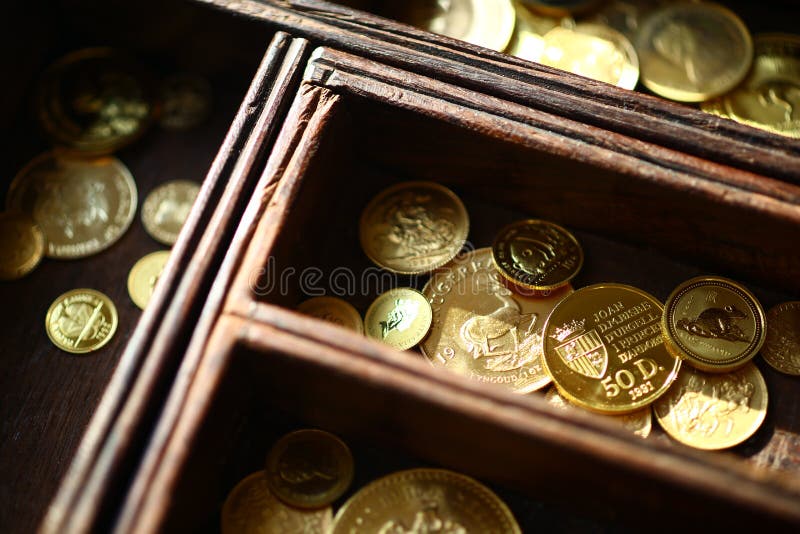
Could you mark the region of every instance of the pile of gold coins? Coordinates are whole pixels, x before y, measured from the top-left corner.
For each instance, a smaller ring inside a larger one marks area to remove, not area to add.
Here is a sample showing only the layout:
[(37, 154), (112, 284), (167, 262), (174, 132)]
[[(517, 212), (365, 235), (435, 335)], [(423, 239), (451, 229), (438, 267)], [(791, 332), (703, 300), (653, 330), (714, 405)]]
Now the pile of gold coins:
[[(115, 244), (130, 227), (137, 211), (138, 195), (135, 181), (128, 168), (111, 154), (140, 138), (151, 124), (157, 121), (166, 129), (185, 130), (200, 124), (208, 115), (211, 102), (208, 82), (192, 75), (175, 75), (164, 80), (160, 91), (155, 91), (149, 76), (137, 63), (123, 53), (109, 48), (91, 48), (70, 53), (49, 67), (41, 77), (35, 100), (39, 123), (55, 148), (38, 156), (19, 171), (6, 194), (6, 211), (0, 215), (0, 280), (15, 280), (33, 271), (44, 257), (59, 260), (74, 260), (98, 254)], [(56, 298), (46, 315), (46, 332), (56, 346), (70, 353), (84, 353), (96, 350), (108, 343), (117, 329), (118, 319), (115, 305), (107, 296), (97, 290), (81, 288), (69, 291)], [(158, 185), (146, 198), (140, 214), (144, 228), (159, 243), (172, 246), (200, 189), (195, 182), (177, 180)], [(169, 256), (169, 251), (161, 250), (145, 256), (132, 267), (128, 280), (129, 295), (135, 304), (143, 309)]]
[(279, 439), (268, 454), (265, 468), (246, 477), (230, 492), (222, 508), (221, 527), (223, 534), (240, 534), (260, 532), (291, 533), (329, 533), (333, 534), (430, 532), (455, 533), (473, 532), (519, 534), (521, 530), (513, 515), (503, 501), (487, 487), (466, 476), (442, 469), (419, 468), (396, 472), (372, 482), (354, 493), (333, 516), (332, 504), (347, 491), (353, 480), (354, 462), (348, 447), (334, 435), (320, 430), (308, 429), (293, 432)]
[(752, 36), (744, 22), (733, 12), (720, 4), (700, 1), (673, 0), (464, 0), (443, 2), (435, 0), (413, 0), (383, 11), (388, 15), (424, 29), (631, 90), (640, 84), (653, 93), (675, 101), (699, 104), (704, 111), (789, 137), (800, 138), (800, 35), (768, 34)]
[(569, 284), (583, 266), (583, 248), (566, 228), (543, 220), (521, 220), (500, 230), (492, 246), (459, 254), (467, 239), (469, 219), (462, 201), (449, 189), (431, 182), (402, 182), (378, 194), (364, 209), (360, 223), (360, 241), (366, 255), (381, 268), (400, 274), (431, 274), (422, 291), (398, 286), (380, 295), (367, 310), (362, 324), (358, 311), (345, 301), (331, 296), (310, 299), (299, 306), (301, 312), (344, 326), (402, 350), (417, 346), (430, 363), (480, 382), (500, 385), (515, 393), (528, 394), (554, 384), (546, 399), (561, 407), (580, 407), (607, 417), (645, 438), (650, 433), (652, 414), (670, 437), (699, 449), (731, 448), (752, 436), (764, 420), (767, 406), (767, 385), (752, 360), (759, 353), (778, 371), (800, 377), (800, 302), (781, 304), (766, 314), (756, 297), (739, 283), (712, 275), (686, 281), (663, 303), (640, 289), (614, 282), (575, 289)]

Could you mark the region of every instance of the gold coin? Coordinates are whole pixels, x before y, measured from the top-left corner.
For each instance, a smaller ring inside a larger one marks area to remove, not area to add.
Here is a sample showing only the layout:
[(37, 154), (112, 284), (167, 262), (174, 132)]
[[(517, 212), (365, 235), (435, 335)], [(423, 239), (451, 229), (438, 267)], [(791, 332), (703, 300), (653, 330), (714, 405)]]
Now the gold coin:
[(468, 235), (469, 223), (467, 212), (462, 202), (452, 191), (438, 184), (430, 182), (404, 182), (388, 188), (375, 197), (366, 207), (360, 220), (360, 242), (367, 256), (380, 267), (400, 274), (416, 274), (427, 273), (451, 260), (462, 248)]
[(146, 197), (142, 208), (141, 217), (143, 226), (150, 236), (157, 241), (168, 246), (174, 245), (200, 191), (200, 186), (195, 182), (183, 180), (173, 180), (160, 185), (151, 191)]
[(629, 40), (622, 34), (605, 25), (590, 23), (579, 23), (572, 29), (557, 27), (544, 34), (544, 46), (539, 63), (631, 90), (637, 86), (639, 75), (639, 63), (637, 54)]
[(349, 449), (338, 437), (320, 430), (306, 429), (289, 433), (280, 439), (272, 448), (267, 458), (265, 472), (268, 485), (272, 491), (280, 500), (293, 507), (308, 509), (316, 509), (328, 506), (341, 496), (351, 484), (354, 472), (353, 459)]
[[(623, 428), (636, 435), (644, 439), (650, 435), (652, 428), (652, 418), (650, 405), (632, 413), (620, 415), (598, 415), (620, 424)], [(582, 409), (571, 403), (561, 395), (556, 387), (552, 387), (548, 391), (544, 398), (551, 404), (561, 409)]]
[(426, 298), (418, 291), (408, 288), (396, 288), (382, 294), (374, 301), (366, 312), (364, 323), (367, 336), (381, 341), (399, 350), (409, 349), (420, 343), (430, 331), (432, 320), (432, 312), (431, 307)]
[(300, 304), (297, 308), (298, 311), (306, 315), (313, 317), (335, 324), (362, 334), (364, 333), (364, 328), (363, 321), (358, 311), (349, 303), (339, 298), (326, 296), (309, 299)]
[(667, 393), (652, 405), (656, 418), (666, 433), (679, 442), (698, 449), (715, 450), (729, 448), (744, 442), (756, 432), (765, 419), (767, 407), (767, 386), (761, 374), (754, 364), (750, 363), (735, 372), (723, 374), (710, 374), (685, 366), (681, 371), (676, 381)]
[(15, 211), (0, 212), (0, 280), (15, 280), (21, 278), (32, 271), (40, 262), (45, 252), (45, 240), (43, 232), (27, 214)]
[(645, 86), (655, 93), (673, 100), (687, 102), (700, 102), (725, 93), (732, 89), (743, 80), (750, 68), (753, 58), (753, 43), (747, 27), (733, 12), (719, 5), (705, 2), (695, 3), (682, 2), (667, 5), (653, 12), (645, 21), (639, 33), (636, 47), (641, 65), (641, 78)]
[(198, 76), (184, 73), (171, 76), (164, 80), (161, 87), (162, 113), (159, 120), (161, 126), (166, 129), (183, 131), (191, 129), (203, 123), (211, 113), (211, 86), (207, 80)]
[(513, 2), (516, 14), (516, 22), (513, 36), (507, 48), (505, 53), (524, 59), (536, 62), (540, 60), (545, 45), (544, 36), (547, 32), (560, 25), (567, 27), (574, 27), (574, 21), (570, 18), (561, 19), (531, 12), (520, 2)]
[(631, 42), (635, 42), (643, 22), (652, 10), (672, 0), (612, 0), (603, 4), (601, 8), (589, 20), (606, 25), (626, 36)]
[(95, 351), (107, 344), (115, 333), (118, 325), (118, 318), (117, 311), (112, 301), (104, 294), (91, 289), (76, 289), (67, 292), (58, 297), (51, 305), (47, 312), (45, 321), (46, 331), (49, 338), (58, 348), (70, 353), (81, 354)]
[(800, 376), (800, 302), (788, 302), (773, 307), (767, 314), (767, 322), (766, 339), (760, 354), (768, 364), (779, 372), (790, 375)]
[(512, 224), (502, 229), (498, 234), (492, 248), (494, 261), (500, 274), (517, 286), (538, 291), (549, 291), (566, 285), (579, 271), (583, 263), (583, 251), (575, 237), (568, 231), (562, 227), (550, 222), (538, 220), (524, 220)]
[(472, 532), (487, 534), (520, 534), (521, 530), (512, 513), (501, 499), (488, 488), (469, 477), (443, 469), (412, 469), (394, 473), (372, 482), (354, 495), (336, 514), (332, 534), (423, 532), (461, 533)]
[(288, 534), (324, 533), (330, 530), (332, 522), (332, 511), (330, 507), (317, 510), (303, 510), (287, 506), (277, 499), (269, 489), (264, 471), (257, 471), (239, 482), (226, 498), (221, 514), (221, 530), (223, 534), (272, 534), (277, 533)]
[(143, 310), (145, 309), (154, 291), (157, 282), (169, 258), (170, 251), (156, 251), (145, 256), (138, 260), (129, 273), (127, 284), (130, 297), (136, 306)]
[(545, 367), (562, 395), (575, 404), (594, 411), (611, 414), (631, 413), (648, 405), (665, 393), (677, 375), (682, 360), (669, 352), (665, 346), (661, 330), (662, 304), (652, 296), (636, 288), (620, 284), (598, 284), (580, 289), (558, 304), (548, 318), (543, 331)]
[(100, 154), (109, 154), (129, 144), (138, 138), (152, 121), (155, 113), (154, 101), (147, 74), (133, 61), (121, 52), (106, 48), (92, 48), (73, 52), (65, 56), (47, 69), (41, 80), (37, 97), (37, 110), (42, 127), (57, 145), (83, 153)]
[(62, 259), (81, 258), (95, 254), (109, 247), (117, 241), (129, 227), (134, 217), (137, 205), (137, 190), (130, 172), (118, 159), (109, 156), (91, 159), (84, 159), (47, 152), (35, 158), (18, 173), (10, 187), (7, 198), (7, 209), (22, 211), (30, 215), (43, 232), (47, 241), (46, 257)]
[(770, 34), (754, 37), (755, 56), (752, 68), (743, 83), (733, 91), (719, 98), (702, 104), (702, 110), (751, 126), (786, 136), (800, 139), (800, 35)]
[(698, 277), (687, 281), (674, 290), (667, 300), (664, 311), (662, 325), (668, 348), (695, 367), (708, 372), (730, 372), (742, 366), (756, 355), (764, 344), (766, 320), (764, 310), (754, 295), (743, 286), (731, 280), (719, 277)]
[(542, 388), (552, 381), (542, 365), (542, 330), (545, 319), (555, 305), (573, 291), (569, 286), (540, 298), (527, 298), (514, 293), (506, 287), (495, 269), (490, 248), (484, 248), (462, 255), (449, 265), (433, 274), (423, 291), (433, 310), (433, 324), (430, 334), (421, 345), (422, 352), (435, 367), (442, 367), (475, 380), (501, 385), (517, 393), (528, 393)]

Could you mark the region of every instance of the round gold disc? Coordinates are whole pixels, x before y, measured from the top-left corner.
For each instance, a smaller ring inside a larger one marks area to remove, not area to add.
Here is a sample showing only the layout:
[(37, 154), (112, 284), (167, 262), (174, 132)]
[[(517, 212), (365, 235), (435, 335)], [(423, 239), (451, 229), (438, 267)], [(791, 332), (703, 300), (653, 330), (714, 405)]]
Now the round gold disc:
[(117, 311), (112, 301), (104, 294), (91, 289), (76, 289), (64, 293), (55, 300), (47, 311), (45, 322), (47, 335), (57, 347), (67, 352), (78, 354), (88, 353), (99, 349), (109, 342), (116, 331), (118, 324), (118, 318)]
[(624, 35), (633, 43), (635, 42), (643, 22), (652, 11), (670, 0), (611, 0), (605, 2), (590, 16), (589, 20), (608, 26)]
[(283, 533), (288, 534), (321, 533), (328, 532), (332, 523), (332, 509), (328, 507), (316, 510), (304, 510), (287, 506), (275, 497), (268, 487), (264, 471), (260, 471), (250, 475), (238, 483), (227, 497), (222, 508), (221, 519), (221, 530), (223, 534), (266, 534)]
[(742, 81), (750, 68), (753, 58), (753, 42), (747, 27), (732, 11), (716, 4), (704, 2), (693, 3), (681, 2), (667, 5), (653, 12), (644, 22), (638, 36), (636, 48), (639, 54), (641, 78), (645, 86), (655, 93), (673, 100), (685, 102), (701, 102), (729, 91)]
[[(616, 422), (623, 428), (641, 438), (646, 438), (650, 435), (652, 428), (652, 411), (650, 405), (644, 408), (628, 414), (616, 415), (607, 415), (599, 414), (596, 416), (607, 418), (607, 420)], [(546, 393), (545, 398), (550, 404), (561, 409), (581, 409), (580, 407), (571, 403), (561, 395), (556, 387), (551, 387)]]
[(97, 253), (111, 246), (127, 231), (134, 217), (137, 205), (137, 190), (130, 172), (119, 160), (111, 156), (88, 159), (59, 155), (54, 152), (47, 152), (34, 159), (18, 173), (10, 187), (7, 198), (7, 209), (22, 211), (30, 215), (45, 235), (47, 243), (46, 256), (59, 259), (83, 258)]
[(358, 491), (336, 514), (332, 534), (416, 532), (462, 532), (520, 534), (521, 530), (513, 515), (504, 502), (488, 488), (467, 476), (441, 469), (413, 469), (394, 473), (375, 481)]
[(562, 227), (550, 222), (539, 220), (524, 220), (512, 224), (502, 229), (498, 234), (492, 248), (493, 257), (499, 273), (510, 281), (514, 285), (537, 291), (547, 291), (557, 289), (567, 284), (576, 276), (583, 264), (583, 251), (576, 238), (568, 231)]
[(139, 137), (153, 120), (156, 110), (149, 77), (141, 67), (129, 57), (122, 53), (109, 48), (91, 48), (73, 52), (65, 56), (49, 67), (41, 78), (37, 98), (37, 111), (43, 129), (57, 145), (86, 154), (109, 154), (131, 143)]
[(599, 284), (579, 289), (559, 303), (547, 319), (543, 333), (545, 366), (562, 395), (575, 404), (594, 411), (611, 414), (631, 413), (648, 405), (665, 393), (677, 375), (682, 361), (666, 349), (661, 330), (662, 304), (652, 296), (636, 288), (620, 284)]
[(312, 429), (305, 429), (289, 433), (280, 439), (272, 448), (267, 456), (265, 473), (269, 487), (278, 498), (290, 506), (307, 509), (316, 509), (328, 506), (341, 496), (351, 484), (354, 472), (353, 459), (349, 449), (338, 437), (324, 431)]
[(684, 444), (698, 449), (717, 450), (736, 446), (751, 437), (765, 420), (768, 399), (766, 383), (756, 366), (751, 362), (735, 372), (723, 374), (708, 374), (685, 365), (678, 378), (668, 392), (652, 406), (660, 426), (674, 439)]
[(433, 323), (430, 334), (421, 344), (421, 350), (433, 366), (445, 368), (474, 380), (500, 385), (518, 393), (528, 393), (542, 388), (552, 381), (542, 365), (542, 331), (545, 319), (556, 304), (573, 291), (569, 286), (537, 298), (524, 297), (509, 290), (495, 269), (490, 248), (483, 248), (458, 257), (452, 263), (433, 274), (423, 291), (433, 310)]
[(800, 376), (800, 302), (788, 302), (773, 307), (767, 314), (767, 330), (765, 342), (761, 351), (761, 355), (768, 364), (779, 372), (790, 375)]
[(707, 372), (730, 372), (742, 366), (756, 355), (764, 344), (766, 333), (766, 318), (763, 308), (754, 295), (743, 286), (734, 281), (719, 277), (699, 277), (687, 281), (674, 290), (667, 300), (662, 321), (664, 335), (668, 348), (694, 366)]
[(702, 104), (702, 110), (777, 134), (800, 139), (800, 36), (781, 34), (767, 34), (754, 37), (755, 56), (752, 67), (747, 77), (741, 85), (729, 93), (719, 98)]
[(420, 292), (410, 288), (397, 288), (381, 294), (371, 305), (365, 314), (364, 323), (366, 335), (383, 342), (399, 350), (407, 350), (419, 344), (430, 331), (432, 320), (432, 311), (427, 299)]
[(343, 327), (361, 334), (364, 334), (364, 325), (360, 314), (350, 303), (339, 298), (327, 296), (310, 298), (302, 303), (297, 307), (298, 311), (306, 315), (320, 319)]
[(562, 25), (573, 27), (575, 24), (573, 19), (562, 20), (558, 18), (531, 12), (518, 1), (513, 3), (516, 13), (516, 22), (513, 35), (505, 52), (511, 55), (534, 62), (539, 62), (545, 45), (544, 40), (544, 35), (555, 27)]
[(27, 214), (15, 211), (0, 212), (0, 280), (15, 280), (21, 278), (35, 269), (44, 255), (45, 247), (45, 240), (43, 232)]
[(362, 247), (368, 257), (379, 266), (394, 272), (404, 274), (420, 274), (429, 272), (451, 260), (462, 248), (468, 235), (469, 223), (467, 212), (461, 200), (450, 190), (438, 184), (430, 182), (404, 182), (384, 190), (369, 203), (361, 216), (359, 232)]
[(144, 311), (154, 291), (157, 282), (169, 258), (170, 251), (156, 251), (145, 256), (138, 260), (129, 273), (127, 284), (129, 295), (135, 305)]
[(176, 180), (162, 184), (151, 191), (146, 197), (142, 207), (141, 216), (143, 225), (148, 234), (157, 241), (168, 246), (174, 245), (183, 226), (200, 191), (200, 186), (195, 182), (183, 180)]

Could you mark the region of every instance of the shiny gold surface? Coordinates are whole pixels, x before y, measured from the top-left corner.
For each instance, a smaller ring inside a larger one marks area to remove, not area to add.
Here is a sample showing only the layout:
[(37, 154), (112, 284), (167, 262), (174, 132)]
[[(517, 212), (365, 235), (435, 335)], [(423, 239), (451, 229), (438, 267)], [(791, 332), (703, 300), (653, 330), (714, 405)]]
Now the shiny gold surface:
[(368, 485), (355, 494), (337, 513), (334, 521), (333, 534), (382, 533), (451, 533), (520, 534), (521, 530), (509, 509), (492, 491), (471, 478), (449, 471), (438, 469), (412, 469), (391, 474)]
[(509, 225), (499, 231), (492, 248), (494, 261), (500, 274), (516, 285), (536, 291), (545, 291), (557, 289), (567, 284), (579, 271), (583, 263), (583, 251), (575, 237), (561, 226), (543, 220), (524, 220)]
[(118, 318), (117, 311), (113, 303), (106, 295), (91, 289), (76, 289), (67, 292), (58, 297), (51, 305), (46, 314), (45, 323), (47, 335), (57, 347), (67, 352), (78, 354), (87, 353), (97, 350), (103, 346), (113, 337), (118, 325)]
[[(598, 417), (603, 417), (610, 421), (614, 421), (630, 432), (644, 439), (650, 435), (652, 428), (652, 411), (650, 405), (632, 413), (620, 415), (605, 415), (599, 414)], [(552, 387), (548, 391), (545, 397), (550, 404), (562, 409), (581, 409), (580, 407), (571, 403), (561, 395), (556, 387)]]
[(419, 292), (410, 288), (397, 288), (384, 293), (375, 300), (365, 314), (364, 323), (366, 335), (383, 342), (399, 350), (407, 350), (419, 344), (425, 337), (431, 329), (432, 317), (432, 311), (427, 299)]
[(328, 506), (345, 492), (352, 482), (354, 471), (353, 458), (348, 447), (337, 437), (324, 431), (312, 429), (305, 429), (290, 433), (281, 438), (272, 448), (267, 456), (265, 473), (267, 482), (273, 493), (281, 500), (290, 506), (307, 509), (318, 509)]
[(212, 101), (211, 86), (207, 80), (199, 76), (187, 74), (176, 74), (165, 79), (161, 86), (162, 113), (159, 119), (160, 125), (165, 129), (182, 131), (191, 129), (203, 123), (211, 113)]
[(162, 184), (151, 191), (147, 196), (142, 207), (141, 216), (142, 222), (148, 234), (160, 243), (170, 246), (175, 243), (182, 228), (200, 191), (200, 185), (194, 182), (183, 180), (176, 180)]
[(297, 308), (298, 311), (306, 315), (313, 317), (335, 324), (362, 334), (364, 333), (364, 328), (363, 321), (358, 311), (349, 303), (339, 298), (324, 296), (309, 299), (300, 304)]
[(702, 105), (702, 110), (751, 126), (786, 136), (800, 139), (800, 35), (769, 34), (754, 37), (755, 56), (753, 65), (747, 77), (741, 85), (728, 94)]
[(674, 439), (694, 448), (710, 450), (724, 449), (740, 444), (754, 434), (765, 419), (767, 407), (767, 386), (761, 374), (753, 363), (749, 363), (734, 373), (718, 374), (708, 374), (685, 365), (676, 381), (667, 393), (653, 405), (653, 410), (660, 425)]
[(134, 304), (144, 311), (154, 291), (157, 282), (169, 258), (170, 251), (158, 251), (149, 254), (139, 259), (129, 272), (127, 283), (129, 295)]
[(551, 382), (542, 365), (542, 330), (545, 319), (555, 305), (572, 292), (571, 287), (566, 287), (545, 297), (535, 298), (522, 297), (506, 288), (494, 266), (491, 249), (483, 248), (458, 257), (452, 263), (433, 274), (423, 291), (433, 310), (433, 324), (430, 334), (421, 345), (422, 352), (434, 366), (442, 367), (475, 380), (501, 385), (517, 393), (527, 393), (540, 389)]
[(221, 530), (223, 534), (304, 534), (329, 532), (332, 522), (332, 511), (330, 507), (317, 510), (305, 510), (289, 507), (277, 499), (268, 488), (266, 477), (263, 470), (250, 475), (238, 483), (225, 500), (221, 514)]
[(764, 311), (756, 297), (743, 286), (734, 281), (719, 277), (710, 276), (691, 279), (677, 287), (666, 301), (662, 325), (668, 348), (694, 366), (708, 372), (728, 372), (742, 366), (757, 354), (765, 340), (766, 320)]
[(580, 289), (559, 303), (548, 318), (543, 331), (545, 366), (559, 392), (570, 401), (593, 411), (612, 414), (631, 413), (646, 406), (665, 393), (677, 375), (682, 361), (666, 349), (661, 331), (662, 305), (654, 297), (636, 288), (620, 284), (599, 284)]
[(770, 366), (782, 373), (796, 376), (800, 376), (800, 302), (788, 302), (773, 307), (767, 314), (767, 330), (765, 342), (761, 351), (761, 355)]
[(452, 191), (438, 184), (430, 182), (403, 182), (384, 190), (369, 203), (362, 214), (359, 227), (361, 245), (367, 256), (379, 266), (391, 271), (403, 274), (419, 274), (429, 272), (451, 260), (461, 250), (468, 235), (469, 219), (464, 205)]
[(701, 102), (729, 91), (742, 81), (750, 68), (753, 58), (753, 44), (747, 27), (733, 12), (716, 4), (701, 2), (696, 3), (680, 2), (667, 5), (653, 12), (645, 21), (638, 36), (636, 46), (639, 56), (642, 82), (652, 91), (669, 99), (686, 102)]
[(655, 9), (670, 2), (672, 0), (612, 0), (602, 4), (597, 12), (592, 15), (589, 20), (595, 22), (606, 25), (626, 36), (634, 44), (645, 18)]
[(507, 48), (506, 53), (526, 60), (538, 62), (544, 49), (544, 35), (551, 30), (559, 25), (574, 26), (574, 21), (570, 18), (563, 20), (558, 18), (531, 12), (518, 0), (514, 5), (516, 16), (516, 22), (513, 36)]
[(84, 159), (47, 152), (34, 159), (20, 171), (11, 184), (7, 197), (7, 209), (22, 211), (30, 215), (45, 235), (47, 243), (46, 257), (68, 259), (90, 256), (111, 246), (126, 232), (134, 217), (137, 205), (137, 193), (135, 184), (129, 171), (120, 161), (112, 157)]
[(33, 270), (40, 262), (44, 255), (45, 249), (45, 238), (42, 231), (29, 215), (16, 211), (0, 212), (0, 280), (13, 280), (21, 278)]

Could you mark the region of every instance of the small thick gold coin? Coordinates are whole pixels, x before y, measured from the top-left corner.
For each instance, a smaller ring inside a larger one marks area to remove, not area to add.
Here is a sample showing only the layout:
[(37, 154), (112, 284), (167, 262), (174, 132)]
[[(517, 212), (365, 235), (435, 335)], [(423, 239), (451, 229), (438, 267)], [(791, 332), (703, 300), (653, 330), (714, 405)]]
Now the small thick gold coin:
[(767, 330), (765, 342), (761, 351), (761, 355), (768, 364), (779, 372), (790, 375), (800, 376), (800, 302), (788, 302), (773, 307), (767, 314)]
[(673, 100), (685, 102), (701, 102), (730, 91), (743, 80), (750, 68), (753, 58), (753, 42), (747, 27), (733, 12), (717, 4), (702, 2), (693, 3), (681, 2), (667, 5), (653, 12), (644, 22), (637, 39), (636, 48), (639, 54), (642, 81), (646, 87), (655, 93)]
[(433, 309), (433, 324), (430, 334), (421, 345), (422, 352), (434, 366), (444, 368), (478, 381), (497, 384), (517, 393), (528, 393), (542, 388), (552, 381), (542, 365), (542, 330), (545, 319), (557, 303), (572, 292), (571, 287), (565, 287), (545, 297), (527, 298), (514, 293), (506, 287), (494, 266), (491, 249), (482, 248), (459, 257), (446, 267), (434, 273), (422, 291)]
[(420, 292), (410, 288), (397, 288), (381, 294), (371, 305), (365, 314), (364, 325), (367, 336), (381, 341), (399, 350), (407, 350), (419, 344), (428, 334), (431, 328), (432, 320), (432, 311), (427, 299)]
[(183, 180), (175, 180), (163, 184), (155, 188), (148, 194), (142, 207), (141, 218), (145, 229), (151, 237), (163, 244), (170, 246), (175, 243), (197, 197), (201, 187), (195, 182)]
[[(652, 414), (651, 407), (649, 406), (631, 413), (620, 415), (597, 415), (600, 417), (604, 417), (611, 421), (619, 423), (623, 428), (636, 435), (644, 439), (650, 435), (652, 428)], [(571, 403), (561, 395), (556, 387), (552, 387), (548, 391), (545, 397), (550, 404), (562, 409), (582, 409)]]
[(290, 506), (307, 509), (315, 509), (328, 506), (341, 496), (351, 484), (354, 473), (353, 459), (349, 448), (338, 438), (330, 433), (314, 429), (305, 429), (289, 433), (280, 439), (273, 447), (267, 456), (265, 473), (269, 487), (278, 498)]
[(67, 352), (79, 354), (95, 351), (107, 344), (115, 333), (118, 325), (118, 318), (117, 311), (112, 301), (104, 294), (91, 289), (76, 289), (67, 292), (58, 297), (52, 304), (47, 312), (45, 322), (47, 335), (57, 347)]
[(544, 46), (539, 63), (631, 90), (637, 86), (639, 75), (639, 63), (637, 54), (629, 40), (621, 33), (605, 25), (590, 23), (580, 23), (571, 29), (560, 27), (554, 28), (544, 35)]
[(412, 469), (394, 473), (372, 482), (353, 495), (336, 514), (332, 534), (431, 532), (454, 533), (509, 534), (520, 534), (521, 530), (513, 515), (504, 502), (488, 488), (469, 477), (443, 469)]
[(156, 110), (149, 77), (141, 67), (125, 54), (109, 48), (92, 48), (73, 52), (65, 56), (47, 69), (41, 80), (37, 97), (37, 111), (43, 129), (56, 144), (68, 149), (91, 154), (109, 154), (129, 144), (138, 138), (152, 121)]
[(652, 405), (655, 415), (662, 428), (675, 440), (698, 449), (715, 450), (729, 448), (744, 442), (756, 432), (765, 419), (768, 399), (766, 383), (756, 366), (752, 362), (735, 372), (723, 374), (708, 374), (685, 365), (677, 380), (666, 394)]
[(7, 197), (7, 209), (21, 211), (30, 215), (45, 235), (47, 243), (46, 257), (63, 259), (81, 258), (95, 254), (111, 246), (125, 233), (134, 218), (137, 205), (137, 190), (130, 172), (120, 161), (112, 156), (88, 159), (58, 155), (54, 152), (48, 152), (35, 158), (18, 173), (11, 185)]
[(681, 359), (671, 354), (665, 346), (661, 330), (662, 304), (652, 296), (636, 288), (620, 284), (599, 284), (580, 289), (560, 302), (547, 319), (543, 333), (545, 366), (561, 394), (570, 401), (585, 408), (602, 413), (614, 414), (631, 413), (648, 405), (665, 393), (677, 375), (681, 365)]
[(717, 99), (702, 104), (702, 110), (751, 126), (786, 136), (800, 139), (800, 35), (768, 34), (754, 37), (755, 56), (753, 65), (747, 77), (741, 85), (731, 92)]
[(699, 277), (687, 281), (674, 290), (666, 302), (662, 323), (665, 339), (669, 349), (695, 367), (708, 372), (730, 372), (742, 366), (756, 355), (764, 344), (766, 333), (766, 318), (763, 308), (754, 295), (743, 286), (734, 281), (719, 277)]
[(144, 310), (148, 303), (154, 291), (157, 282), (169, 258), (170, 251), (156, 251), (145, 256), (138, 260), (129, 273), (127, 284), (130, 298), (140, 309)]
[(297, 308), (298, 312), (335, 324), (362, 334), (364, 333), (364, 327), (362, 318), (358, 311), (348, 302), (336, 297), (322, 296), (324, 297), (315, 297), (302, 302)]
[(210, 116), (212, 96), (211, 86), (207, 80), (199, 76), (184, 73), (171, 76), (164, 80), (161, 87), (162, 113), (159, 120), (161, 126), (166, 129), (183, 131), (191, 129), (203, 123)]
[(547, 291), (557, 289), (569, 283), (579, 271), (583, 263), (583, 252), (581, 246), (573, 235), (561, 226), (543, 220), (524, 220), (512, 224), (502, 229), (498, 234), (492, 248), (493, 258), (499, 272), (514, 285), (537, 291)]
[(420, 274), (429, 272), (449, 261), (458, 254), (466, 240), (469, 228), (468, 215), (462, 202), (452, 191), (438, 184), (430, 182), (404, 182), (388, 188), (375, 197), (365, 208), (360, 221), (360, 239), (362, 247), (368, 257), (379, 266), (391, 271), (403, 274)]
[(299, 534), (328, 532), (332, 523), (332, 509), (328, 507), (316, 510), (304, 510), (287, 506), (275, 497), (269, 489), (264, 471), (257, 471), (239, 482), (229, 494), (222, 508), (221, 519), (221, 530), (223, 534)]
[(557, 26), (574, 27), (575, 23), (573, 19), (569, 18), (561, 19), (531, 12), (522, 3), (517, 1), (514, 5), (516, 13), (516, 22), (513, 36), (505, 52), (514, 56), (531, 61), (539, 62), (544, 48), (544, 35)]
[(45, 241), (44, 234), (29, 215), (16, 211), (7, 211), (0, 213), (0, 280), (15, 280), (21, 278), (32, 271), (40, 263), (45, 251)]

